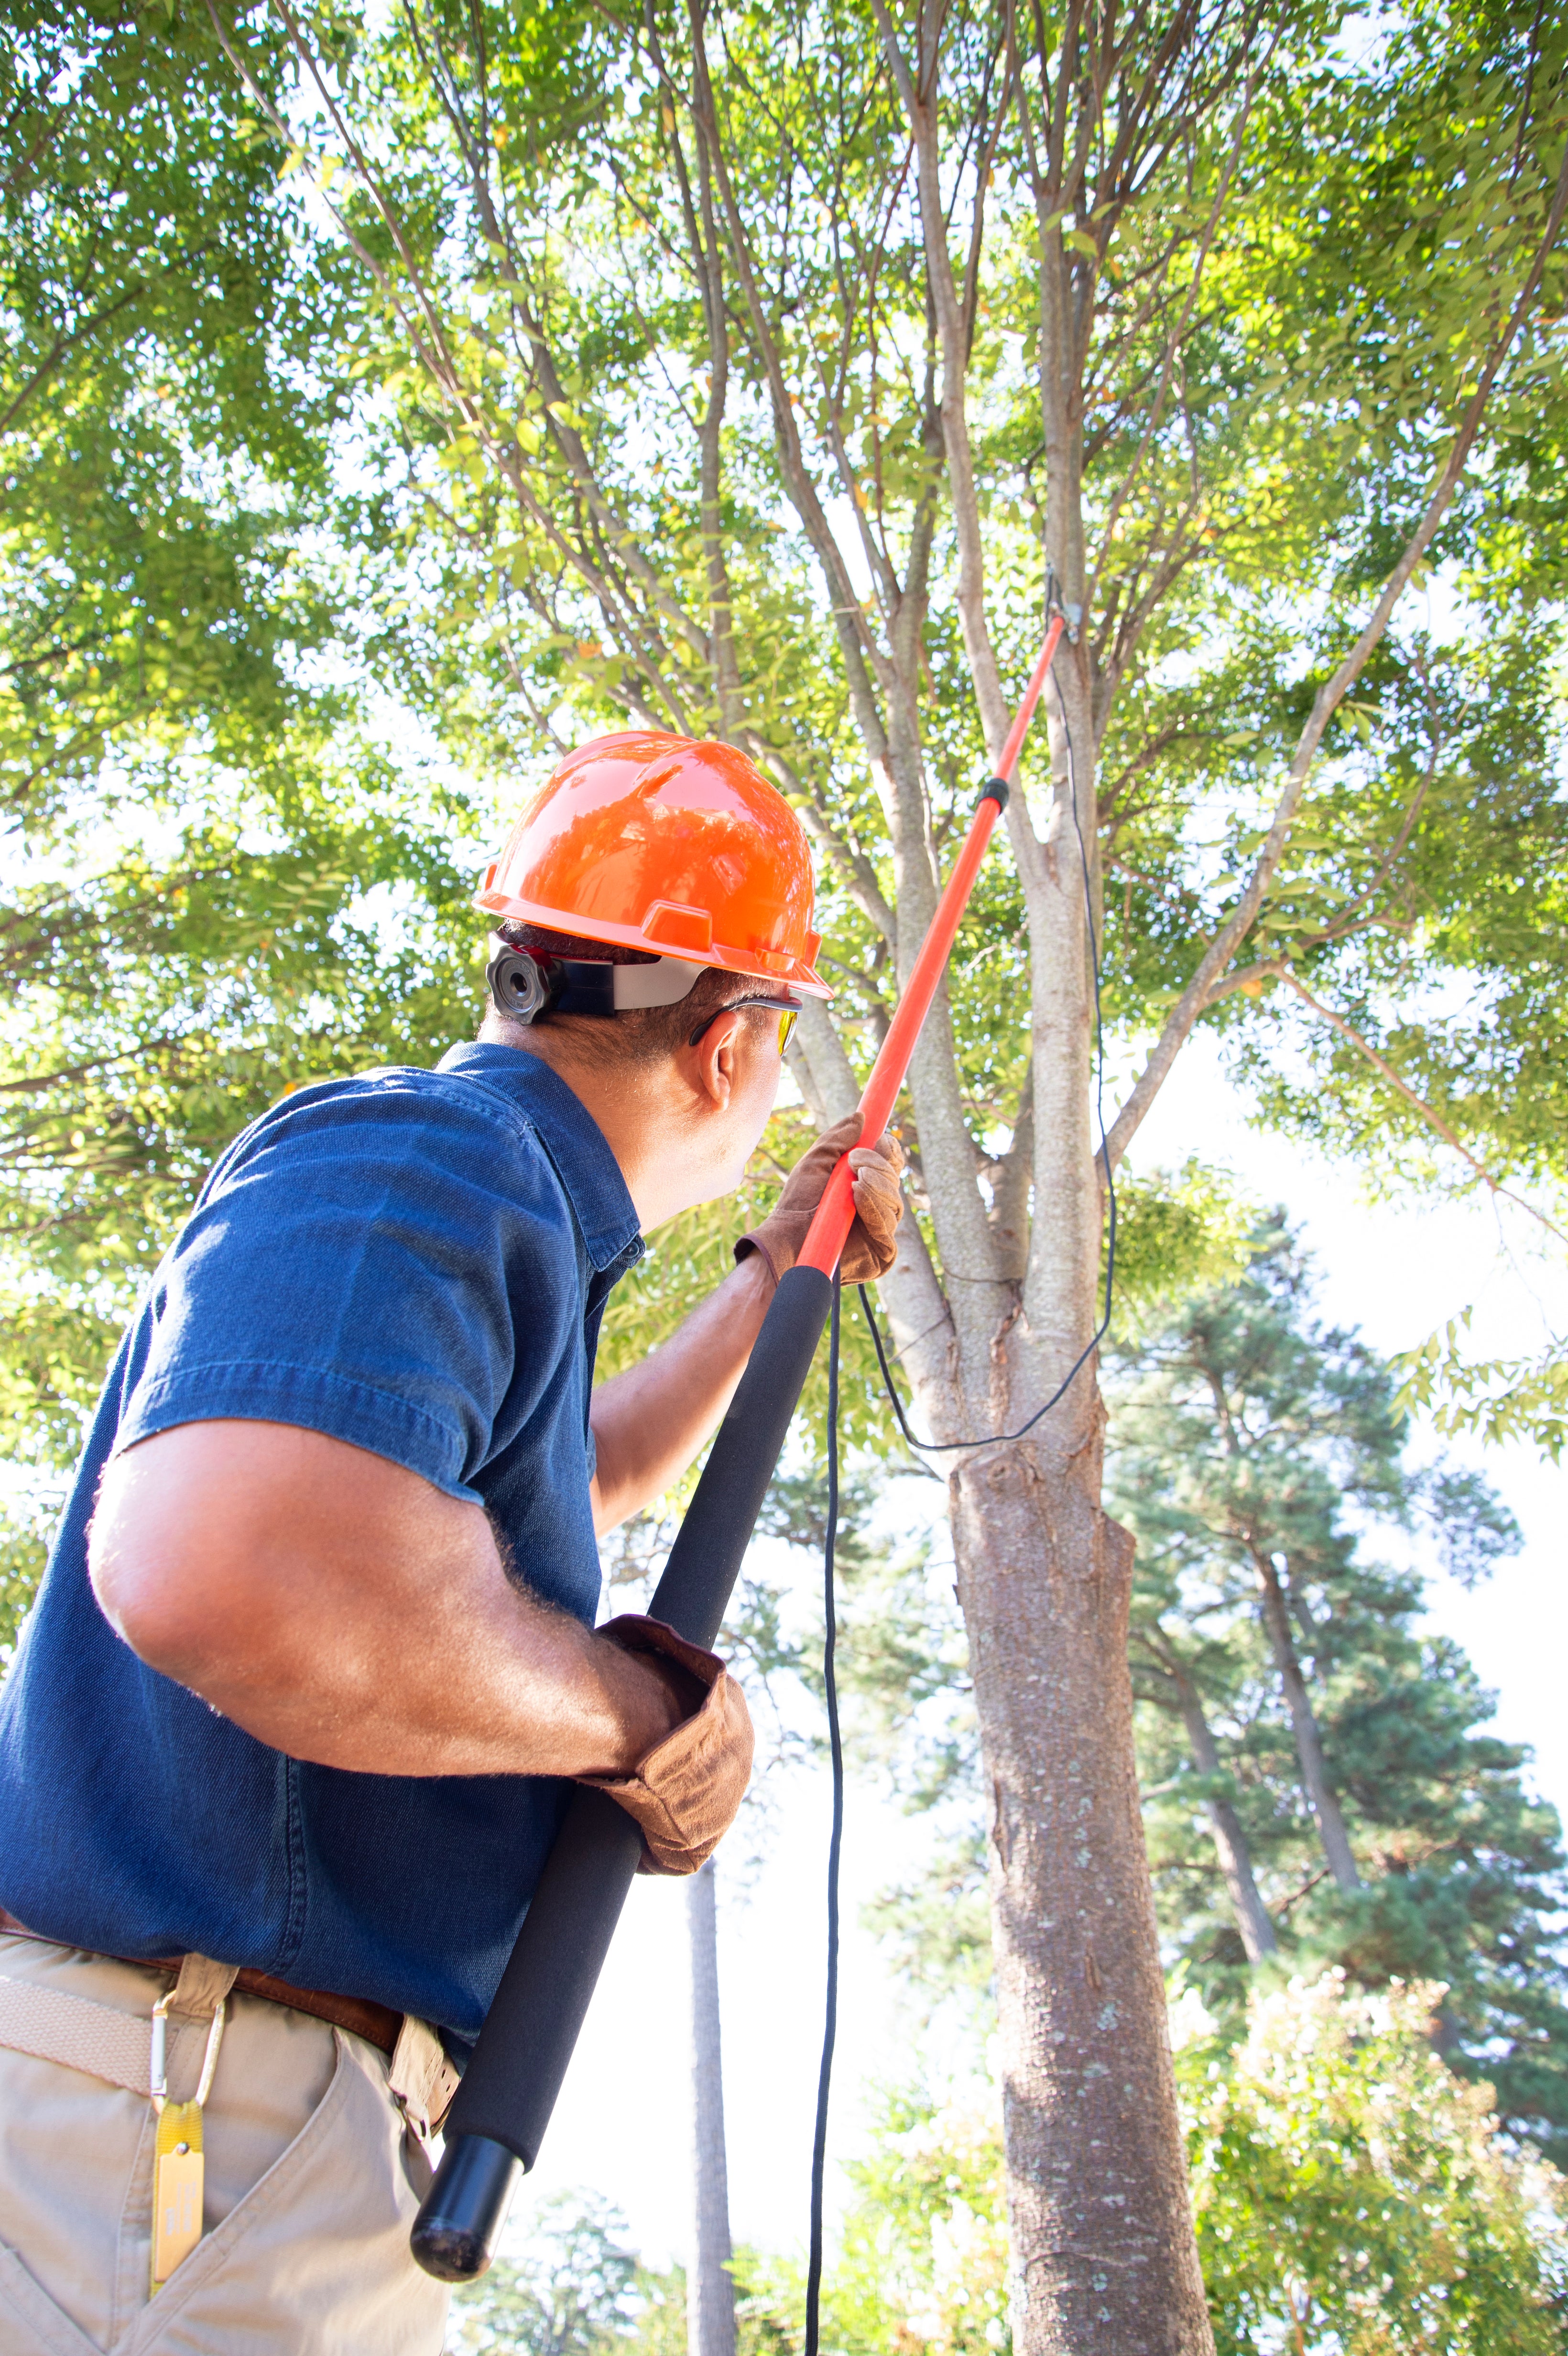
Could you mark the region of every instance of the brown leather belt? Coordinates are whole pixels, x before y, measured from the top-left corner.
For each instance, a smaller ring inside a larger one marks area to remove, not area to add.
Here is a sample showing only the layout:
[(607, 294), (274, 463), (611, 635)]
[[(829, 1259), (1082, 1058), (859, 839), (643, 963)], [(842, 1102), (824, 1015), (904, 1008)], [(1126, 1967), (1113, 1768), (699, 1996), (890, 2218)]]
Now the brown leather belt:
[[(236, 1991), (259, 1997), (318, 2019), (366, 2040), (389, 2057), (394, 2052), (405, 2016), (379, 2003), (334, 1993), (300, 1989), (259, 1971), (247, 1968), (240, 1970), (233, 1985)], [(71, 1942), (52, 1940), (28, 1929), (0, 1907), (0, 1933), (69, 1947)], [(182, 1958), (108, 1958), (177, 1976)]]

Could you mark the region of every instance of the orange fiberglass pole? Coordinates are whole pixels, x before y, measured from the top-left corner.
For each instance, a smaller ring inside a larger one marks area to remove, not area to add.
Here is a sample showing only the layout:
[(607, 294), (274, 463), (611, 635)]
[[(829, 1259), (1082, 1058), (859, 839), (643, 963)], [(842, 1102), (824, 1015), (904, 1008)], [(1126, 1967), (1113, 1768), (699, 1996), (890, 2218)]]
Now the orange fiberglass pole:
[[(1013, 780), (1013, 772), (1065, 626), (1060, 614), (1051, 619), (1040, 658), (1008, 734), (995, 778), (987, 785), (901, 995), (860, 1100), (860, 1145), (872, 1145), (887, 1128), (921, 1031), (938, 986), (992, 833)], [(796, 1264), (833, 1275), (855, 1217), (848, 1155), (835, 1165)]]

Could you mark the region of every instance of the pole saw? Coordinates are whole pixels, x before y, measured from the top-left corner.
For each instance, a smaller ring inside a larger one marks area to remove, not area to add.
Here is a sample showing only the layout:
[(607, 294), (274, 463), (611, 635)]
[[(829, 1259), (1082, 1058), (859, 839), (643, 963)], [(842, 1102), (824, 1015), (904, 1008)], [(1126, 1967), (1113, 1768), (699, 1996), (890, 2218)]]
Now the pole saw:
[[(607, 1794), (583, 1787), (572, 1795), (445, 2126), (445, 2152), (411, 2231), (411, 2252), (427, 2273), (453, 2283), (475, 2279), (490, 2266), (517, 2176), (533, 2166), (642, 1852), (641, 1831)], [(834, 1274), (855, 1216), (848, 1154), (833, 1169), (796, 1264), (782, 1278), (647, 1610), (693, 1644), (712, 1648), (830, 1310)], [(1066, 623), (1057, 612), (992, 778), (987, 781), (860, 1100), (860, 1143), (872, 1145), (887, 1127), (968, 901)]]

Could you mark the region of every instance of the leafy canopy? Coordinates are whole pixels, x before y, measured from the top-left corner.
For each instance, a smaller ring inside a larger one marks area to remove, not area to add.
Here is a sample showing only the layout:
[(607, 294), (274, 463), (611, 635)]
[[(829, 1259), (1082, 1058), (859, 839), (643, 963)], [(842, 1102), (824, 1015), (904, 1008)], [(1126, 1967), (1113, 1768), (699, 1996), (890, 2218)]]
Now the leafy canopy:
[(1285, 2345), (1311, 2356), (1391, 2356), (1438, 2349), (1449, 2356), (1543, 2356), (1568, 2344), (1568, 2213), (1563, 2179), (1540, 2161), (1509, 2153), (1488, 2111), (1486, 2088), (1461, 2086), (1433, 2052), (1429, 2034), (1440, 1987), (1395, 1985), (1379, 1997), (1352, 1995), (1332, 1973), (1257, 1999), (1243, 2043), (1226, 2053), (1195, 2040), (1179, 2055), (1200, 2247), (1220, 2356)]
[[(347, 604), (331, 444), (346, 411), (336, 353), (344, 310), (336, 257), (315, 243), (279, 172), (284, 153), (240, 88), (204, 7), (42, 1), (10, 11), (0, 70), (0, 798), (11, 841), (0, 889), (0, 965), (11, 1013), (0, 1059), (0, 1413), (14, 1483), (0, 1546), (0, 1644), (8, 1641), (41, 1565), (48, 1521), (124, 1312), (185, 1212), (208, 1162), (243, 1123), (292, 1085), (395, 1057), (429, 1061), (474, 1020), (473, 942), (452, 920), (464, 884), (451, 852), (466, 818), (363, 741), (351, 688), (325, 683), (321, 658), (343, 640)], [(277, 39), (261, 13), (248, 26), (267, 85), (280, 80)]]

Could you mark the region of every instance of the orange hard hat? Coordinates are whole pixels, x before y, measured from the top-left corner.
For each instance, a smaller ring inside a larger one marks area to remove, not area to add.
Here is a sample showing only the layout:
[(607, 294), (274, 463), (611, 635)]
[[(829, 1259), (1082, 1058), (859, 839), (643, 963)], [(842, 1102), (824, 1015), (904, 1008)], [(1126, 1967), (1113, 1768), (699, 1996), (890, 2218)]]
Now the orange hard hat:
[(724, 743), (652, 732), (630, 732), (592, 740), (570, 755), (522, 811), (501, 854), (486, 870), (475, 905), (499, 923), (520, 922), (762, 978), (824, 999), (833, 994), (814, 969), (821, 937), (812, 930), (813, 883), (807, 840), (795, 811), (745, 755)]

